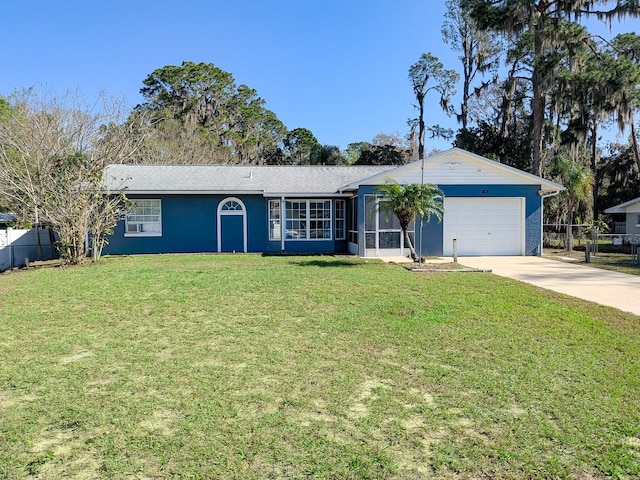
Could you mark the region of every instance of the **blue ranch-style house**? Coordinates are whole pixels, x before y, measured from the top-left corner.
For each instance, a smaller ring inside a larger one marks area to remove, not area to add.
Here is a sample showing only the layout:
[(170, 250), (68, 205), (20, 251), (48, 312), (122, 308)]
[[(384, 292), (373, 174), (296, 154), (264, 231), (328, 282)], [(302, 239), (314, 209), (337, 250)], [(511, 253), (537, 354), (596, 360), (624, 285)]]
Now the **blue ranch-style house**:
[(423, 255), (452, 256), (453, 240), (457, 240), (457, 253), (462, 256), (495, 255), (540, 255), (542, 247), (543, 199), (564, 189), (561, 185), (459, 149), (451, 149), (420, 161), (400, 166), (268, 166), (110, 165), (105, 172), (105, 180), (112, 191), (123, 187), (132, 204), (131, 209), (118, 224), (104, 249), (105, 254), (213, 252), (332, 253), (349, 253), (364, 257), (409, 255), (397, 219), (387, 216), (376, 208), (376, 203), (384, 200), (375, 192), (376, 186), (391, 178), (400, 183), (420, 183), (421, 179), (439, 186), (444, 193), (445, 214), (440, 224), (435, 218), (421, 226), (418, 221), (409, 228), (416, 248), (421, 244)]

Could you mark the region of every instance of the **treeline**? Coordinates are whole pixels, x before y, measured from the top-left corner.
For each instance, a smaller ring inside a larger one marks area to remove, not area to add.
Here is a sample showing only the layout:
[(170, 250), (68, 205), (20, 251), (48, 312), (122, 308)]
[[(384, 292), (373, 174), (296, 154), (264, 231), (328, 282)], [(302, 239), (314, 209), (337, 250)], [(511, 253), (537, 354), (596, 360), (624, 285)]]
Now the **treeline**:
[(169, 164), (210, 164), (319, 165), (402, 163), (406, 159), (400, 147), (393, 145), (376, 145), (360, 142), (344, 154), (337, 146), (321, 144), (309, 129), (301, 127), (288, 130), (275, 113), (266, 108), (266, 103), (253, 88), (246, 85), (237, 85), (231, 73), (224, 71), (212, 64), (184, 62), (179, 66), (166, 66), (151, 73), (143, 82), (141, 93), (145, 101), (136, 107), (130, 118), (137, 122), (142, 117), (148, 125), (144, 147), (133, 160), (140, 163)]
[[(585, 25), (590, 20), (608, 25), (640, 15), (640, 3), (636, 1), (582, 0), (567, 2), (560, 0), (447, 0), (448, 11), (442, 30), (444, 40), (459, 54), (462, 90), (460, 103), (457, 107), (444, 106), (459, 119), (461, 127), (454, 135), (454, 145), (538, 175), (558, 181), (568, 189), (564, 194), (548, 203), (546, 223), (573, 223), (579, 218), (582, 222), (596, 220), (605, 208), (639, 196), (640, 151), (638, 146), (637, 113), (640, 106), (640, 37), (634, 33), (623, 33), (607, 39), (591, 34)], [(628, 143), (611, 144), (603, 139), (604, 128), (628, 133)]]

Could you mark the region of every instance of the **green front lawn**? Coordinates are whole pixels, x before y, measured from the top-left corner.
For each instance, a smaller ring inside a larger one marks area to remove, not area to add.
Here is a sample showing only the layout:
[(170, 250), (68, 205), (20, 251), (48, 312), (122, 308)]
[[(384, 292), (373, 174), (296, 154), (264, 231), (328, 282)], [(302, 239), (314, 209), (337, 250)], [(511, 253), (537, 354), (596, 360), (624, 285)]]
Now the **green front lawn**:
[(39, 269), (0, 276), (0, 478), (110, 478), (135, 479), (182, 478), (305, 478), (332, 479), (511, 478), (638, 478), (640, 474), (640, 318), (484, 273), (414, 273), (399, 266), (345, 257), (264, 257), (249, 255), (174, 255), (105, 258), (102, 263), (79, 268)]

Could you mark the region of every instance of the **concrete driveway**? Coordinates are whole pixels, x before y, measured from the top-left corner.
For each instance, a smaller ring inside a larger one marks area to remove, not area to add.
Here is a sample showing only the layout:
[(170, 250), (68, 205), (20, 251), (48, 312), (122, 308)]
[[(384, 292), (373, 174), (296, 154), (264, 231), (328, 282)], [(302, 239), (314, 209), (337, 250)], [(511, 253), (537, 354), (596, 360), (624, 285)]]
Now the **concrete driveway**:
[(533, 256), (522, 256), (518, 257), (461, 257), (457, 259), (460, 264), (473, 268), (490, 269), (494, 274), (532, 284), (537, 286), (629, 312), (640, 315), (640, 276), (625, 274)]

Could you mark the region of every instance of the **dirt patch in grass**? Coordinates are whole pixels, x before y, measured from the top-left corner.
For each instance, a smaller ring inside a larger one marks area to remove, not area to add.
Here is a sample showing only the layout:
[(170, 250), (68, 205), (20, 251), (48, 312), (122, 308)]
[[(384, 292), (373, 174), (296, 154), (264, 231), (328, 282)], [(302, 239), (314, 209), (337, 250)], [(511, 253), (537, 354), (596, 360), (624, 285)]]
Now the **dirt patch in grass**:
[(34, 394), (29, 394), (15, 395), (12, 391), (8, 390), (4, 390), (0, 388), (0, 409), (15, 407), (25, 407), (27, 404), (38, 401), (39, 396)]
[(173, 432), (172, 426), (178, 415), (174, 412), (167, 410), (156, 410), (144, 421), (140, 422), (139, 427), (167, 436), (171, 435)]
[(87, 449), (86, 445), (90, 438), (77, 431), (48, 430), (41, 433), (40, 437), (34, 442), (32, 450), (33, 460), (27, 464), (29, 473), (33, 478), (46, 479), (74, 478), (81, 480), (101, 478), (101, 463), (93, 449)]
[(349, 416), (352, 418), (358, 418), (366, 416), (369, 411), (369, 403), (373, 402), (379, 398), (376, 392), (380, 389), (391, 389), (390, 382), (389, 380), (370, 379), (360, 385), (349, 409)]
[(435, 273), (442, 272), (440, 273), (453, 272), (474, 272), (479, 273), (491, 271), (489, 270), (478, 269), (467, 267), (457, 262), (427, 262), (423, 264), (406, 264), (404, 267), (411, 271), (421, 273)]
[(90, 351), (88, 350), (82, 350), (70, 356), (62, 358), (61, 361), (62, 364), (65, 364), (79, 361), (80, 360), (89, 356), (91, 356), (94, 354)]

